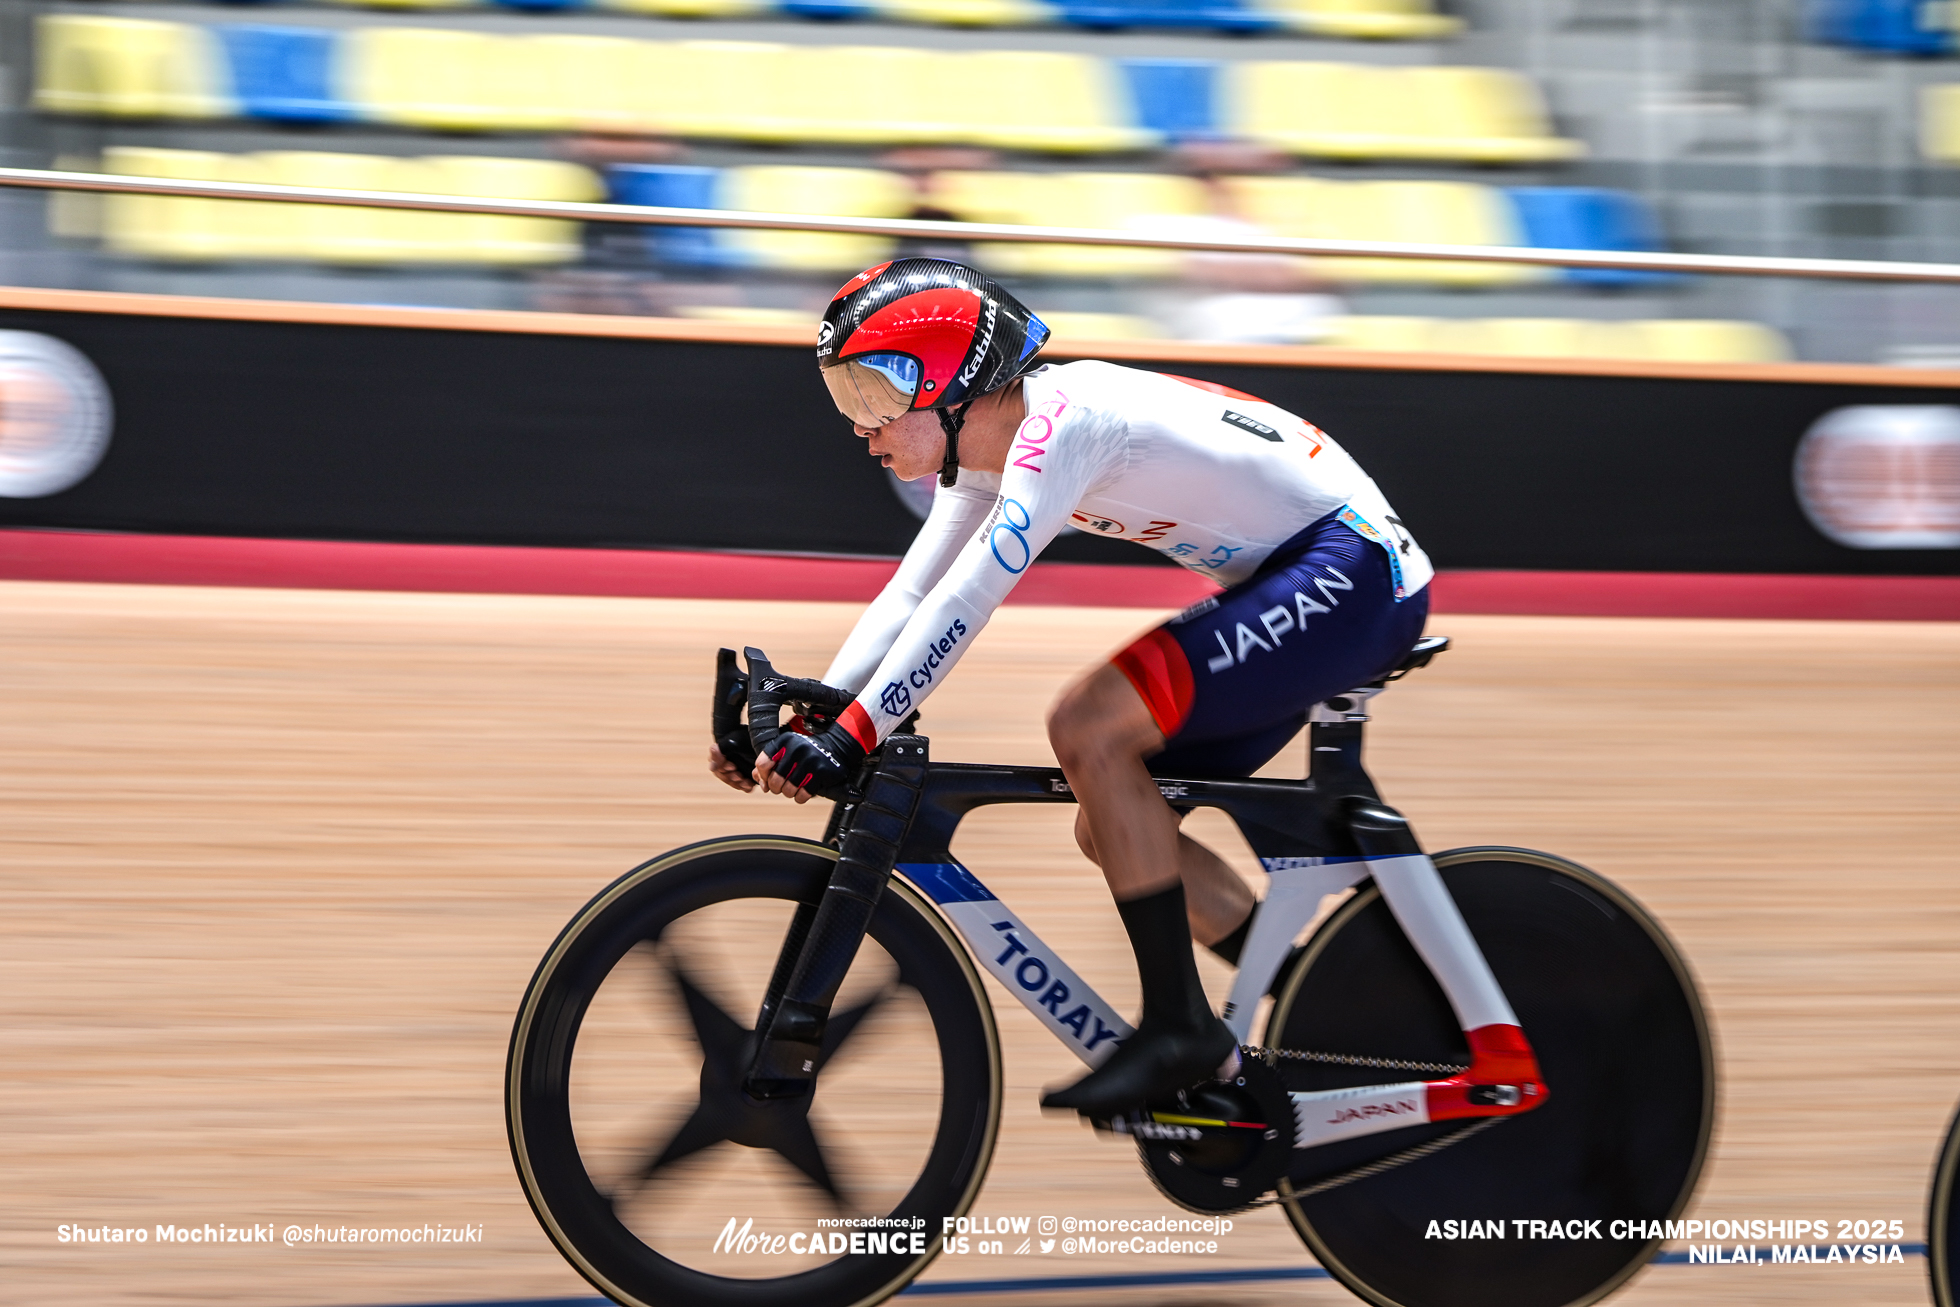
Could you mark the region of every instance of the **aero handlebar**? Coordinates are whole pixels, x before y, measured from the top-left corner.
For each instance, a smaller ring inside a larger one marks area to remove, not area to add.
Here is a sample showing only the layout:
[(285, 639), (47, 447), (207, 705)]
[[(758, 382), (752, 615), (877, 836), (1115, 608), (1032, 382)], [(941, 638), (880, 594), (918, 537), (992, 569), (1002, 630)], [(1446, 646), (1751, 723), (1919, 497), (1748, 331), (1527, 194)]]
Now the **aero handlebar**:
[[(733, 650), (723, 649), (718, 652), (715, 697), (711, 722), (715, 741), (725, 757), (738, 766), (756, 755), (772, 755), (781, 730), (781, 709), (786, 703), (804, 705), (831, 715), (848, 706), (854, 696), (816, 680), (787, 677), (775, 671), (762, 651), (750, 646), (743, 651), (748, 671), (739, 670)], [(748, 710), (747, 731), (743, 733), (741, 715), (745, 702)], [(749, 748), (748, 758), (738, 757), (745, 743)]]

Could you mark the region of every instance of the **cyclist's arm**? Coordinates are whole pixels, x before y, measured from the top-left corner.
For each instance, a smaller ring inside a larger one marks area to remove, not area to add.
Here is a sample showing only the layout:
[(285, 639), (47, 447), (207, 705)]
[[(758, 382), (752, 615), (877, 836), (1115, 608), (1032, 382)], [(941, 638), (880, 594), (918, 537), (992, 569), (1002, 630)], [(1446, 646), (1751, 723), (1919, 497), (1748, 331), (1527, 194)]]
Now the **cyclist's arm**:
[(993, 478), (966, 473), (954, 487), (937, 489), (931, 510), (891, 580), (865, 610), (822, 678), (824, 683), (856, 693), (861, 692), (921, 602), (944, 575), (961, 548), (992, 507), (996, 497), (990, 486)]
[(1055, 424), (1040, 458), (1011, 463), (1001, 479), (1001, 495), (915, 610), (841, 719), (868, 750), (885, 737), (940, 684), (1032, 562), (1063, 527), (1085, 493), (1126, 456), (1120, 428), (1090, 412), (1079, 421)]

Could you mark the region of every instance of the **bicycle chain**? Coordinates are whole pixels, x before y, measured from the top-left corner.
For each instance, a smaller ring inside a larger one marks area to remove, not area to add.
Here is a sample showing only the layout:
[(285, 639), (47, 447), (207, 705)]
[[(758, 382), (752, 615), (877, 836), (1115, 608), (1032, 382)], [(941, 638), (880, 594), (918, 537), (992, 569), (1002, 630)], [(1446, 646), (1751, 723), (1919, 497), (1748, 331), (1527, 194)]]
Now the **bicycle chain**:
[[(1489, 1117), (1472, 1121), (1447, 1134), (1325, 1178), (1287, 1195), (1256, 1199), (1235, 1212), (1297, 1202), (1400, 1167), (1427, 1158), (1511, 1118)], [(1241, 1051), (1266, 1061), (1269, 1066), (1282, 1059), (1380, 1069), (1425, 1071), (1454, 1075), (1469, 1069), (1464, 1066), (1449, 1064), (1243, 1045)]]
[(1423, 1071), (1451, 1075), (1461, 1074), (1469, 1069), (1467, 1065), (1415, 1061), (1321, 1052), (1306, 1050), (1279, 1049), (1252, 1045), (1241, 1045), (1241, 1051), (1265, 1061), (1270, 1066), (1280, 1059), (1284, 1059), (1376, 1069)]
[(1372, 1177), (1433, 1155), (1488, 1129), (1512, 1119), (1508, 1117), (1487, 1117), (1469, 1123), (1450, 1133), (1378, 1160), (1326, 1178), (1284, 1197), (1264, 1198), (1250, 1205), (1254, 1207), (1274, 1206), (1310, 1198), (1353, 1182)]

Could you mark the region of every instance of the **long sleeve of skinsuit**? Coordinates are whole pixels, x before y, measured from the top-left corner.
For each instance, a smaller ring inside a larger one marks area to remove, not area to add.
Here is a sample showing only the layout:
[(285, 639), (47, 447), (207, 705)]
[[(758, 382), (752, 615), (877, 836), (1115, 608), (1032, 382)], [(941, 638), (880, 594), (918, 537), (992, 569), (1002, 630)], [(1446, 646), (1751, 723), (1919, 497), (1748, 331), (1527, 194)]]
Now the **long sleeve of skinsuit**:
[(1075, 404), (1056, 393), (1030, 396), (1033, 409), (1017, 430), (1002, 474), (962, 472), (959, 486), (939, 492), (933, 512), (894, 579), (863, 616), (831, 668), (828, 682), (860, 693), (842, 720), (865, 747), (873, 748), (943, 680), (1035, 558), (1060, 531), (1087, 492), (1122, 471), (1127, 456), (1122, 420)]

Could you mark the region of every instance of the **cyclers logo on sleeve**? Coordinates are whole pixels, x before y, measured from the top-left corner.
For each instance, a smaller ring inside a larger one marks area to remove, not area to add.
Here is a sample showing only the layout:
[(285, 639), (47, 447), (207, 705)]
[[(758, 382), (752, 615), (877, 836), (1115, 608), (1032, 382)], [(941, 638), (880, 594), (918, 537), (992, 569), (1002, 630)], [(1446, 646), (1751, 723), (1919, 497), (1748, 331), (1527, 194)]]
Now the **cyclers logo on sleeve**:
[(1032, 547), (1025, 533), (1031, 526), (1031, 513), (1021, 502), (1012, 498), (1004, 497), (998, 501), (984, 533), (996, 561), (1009, 573), (1018, 575), (1024, 571), (1032, 560)]
[[(943, 662), (967, 631), (964, 621), (956, 619), (938, 639), (929, 643), (925, 661), (907, 675), (913, 688), (923, 689), (933, 682), (934, 672)], [(905, 691), (895, 683), (887, 688), (887, 697), (893, 688), (897, 688), (902, 695)], [(887, 707), (887, 711), (897, 715), (895, 711)], [(909, 694), (905, 699), (909, 705)]]
[(896, 681), (891, 681), (882, 689), (880, 697), (880, 706), (888, 716), (898, 717), (911, 706), (911, 695), (904, 685)]

